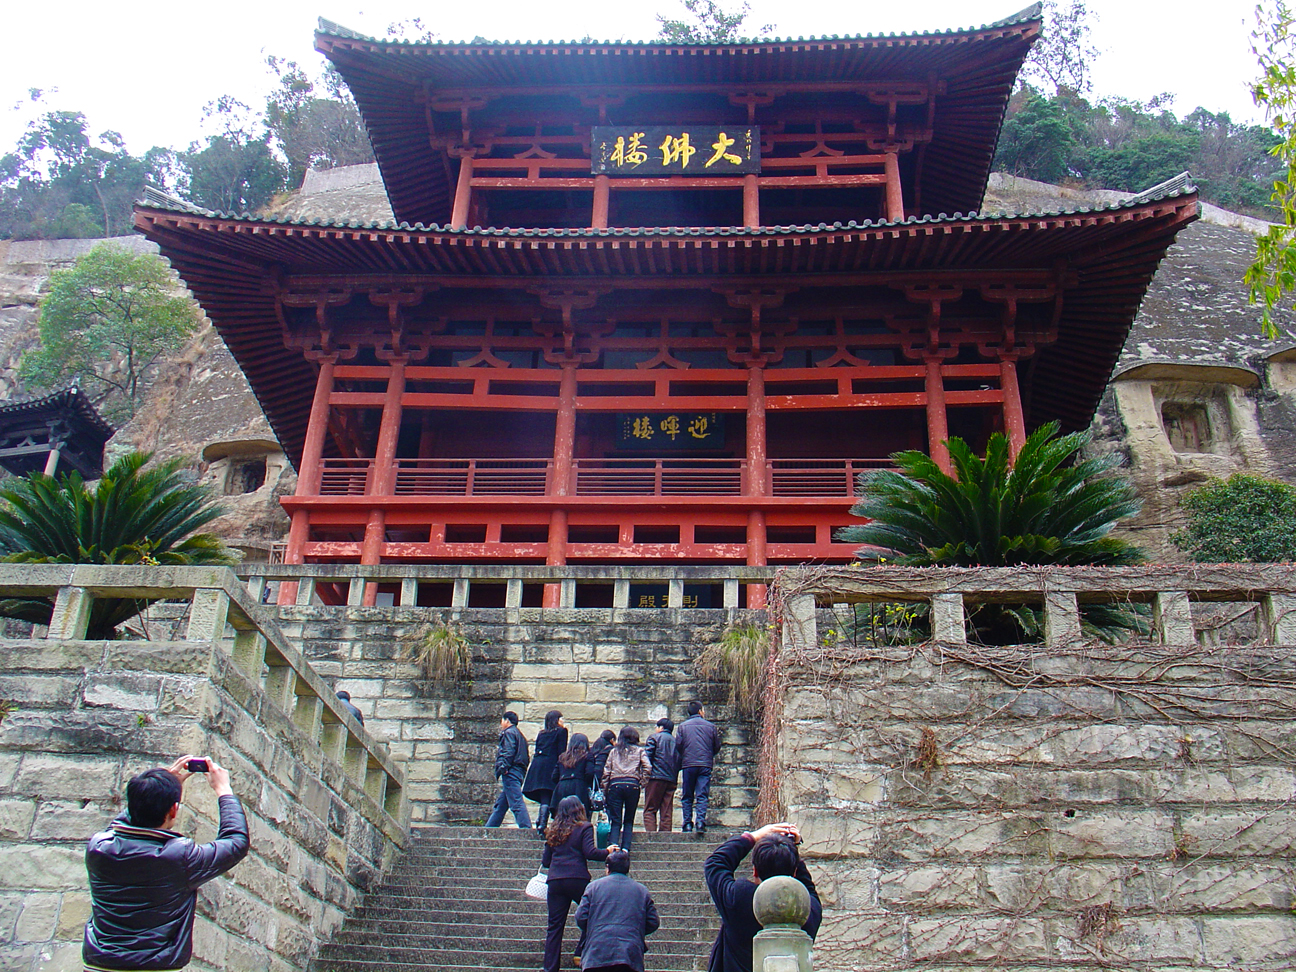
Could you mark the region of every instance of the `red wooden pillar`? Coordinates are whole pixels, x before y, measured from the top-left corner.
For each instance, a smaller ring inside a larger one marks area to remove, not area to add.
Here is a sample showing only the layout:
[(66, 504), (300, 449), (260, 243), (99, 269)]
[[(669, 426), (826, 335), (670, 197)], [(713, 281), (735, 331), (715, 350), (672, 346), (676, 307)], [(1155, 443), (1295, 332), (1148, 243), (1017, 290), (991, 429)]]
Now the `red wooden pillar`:
[[(562, 366), (555, 430), (555, 437), (551, 478), (548, 491), (550, 495), (564, 497), (570, 493), (575, 435), (575, 402), (577, 386), (576, 367), (574, 362)], [(550, 566), (560, 566), (566, 563), (568, 517), (565, 507), (551, 512), (546, 564)], [(559, 584), (545, 584), (542, 606), (555, 608), (559, 606), (561, 589)]]
[[(749, 366), (746, 424), (746, 450), (748, 495), (754, 498), (768, 495), (768, 454), (766, 424), (766, 397), (763, 365), (753, 364)], [(749, 509), (747, 529), (747, 563), (751, 566), (765, 566), (768, 562), (765, 512), (761, 509)], [(766, 603), (766, 585), (748, 585), (748, 608), (764, 608)]]
[[(388, 380), (369, 491), (370, 496), (385, 497), (392, 495), (394, 482), (394, 466), (402, 415), (402, 398), (404, 393), (406, 358), (393, 358), (390, 363)], [(361, 550), (361, 564), (377, 564), (381, 562), (381, 554), (385, 540), (385, 510), (381, 507), (370, 508)], [(376, 602), (377, 584), (366, 584), (363, 604), (370, 607)]]
[(903, 221), (905, 217), (903, 203), (903, 197), (898, 164), (898, 155), (894, 152), (887, 152), (884, 157), (884, 166), (886, 178), (886, 195), (887, 219), (891, 221)]
[(743, 193), (744, 228), (758, 228), (760, 223), (759, 186), (758, 175), (748, 173), (744, 176)]
[(471, 181), (473, 170), (473, 156), (466, 153), (460, 156), (460, 167), (452, 210), (450, 225), (452, 229), (466, 229), (471, 200)]
[(594, 182), (592, 216), (591, 227), (598, 229), (607, 228), (609, 219), (610, 197), (610, 178), (606, 175), (595, 175)]
[(1021, 402), (1017, 370), (1017, 353), (1005, 352), (1000, 355), (1001, 379), (1001, 388), (1003, 396), (1003, 408), (1004, 424), (1009, 440), (1011, 456), (1014, 460), (1024, 444), (1026, 436), (1023, 408)]
[(925, 385), (927, 404), (927, 417), (929, 448), (929, 454), (939, 467), (948, 474), (953, 473), (946, 441), (949, 437), (944, 386), (941, 370), (941, 358), (935, 355), (929, 355), (925, 357), (926, 370)]
[[(325, 440), (330, 409), (329, 400), (333, 389), (336, 355), (320, 358), (318, 376), (305, 438), (295, 495), (299, 497), (319, 495), (322, 453)], [(303, 551), (309, 536), (309, 510), (298, 509), (293, 512), (284, 560), (285, 564), (301, 564), (304, 560)], [(294, 582), (286, 582), (280, 585), (278, 604), (285, 605), (295, 604), (298, 585)]]

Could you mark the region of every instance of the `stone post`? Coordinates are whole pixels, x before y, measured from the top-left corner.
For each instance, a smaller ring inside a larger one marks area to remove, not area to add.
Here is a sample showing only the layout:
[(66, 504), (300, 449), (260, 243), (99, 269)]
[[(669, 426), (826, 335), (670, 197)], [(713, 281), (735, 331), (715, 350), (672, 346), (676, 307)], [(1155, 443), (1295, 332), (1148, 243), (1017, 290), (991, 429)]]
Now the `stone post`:
[(811, 899), (808, 891), (800, 881), (791, 876), (775, 876), (762, 881), (756, 890), (753, 902), (754, 915), (763, 928), (753, 939), (752, 958), (752, 972), (811, 972), (813, 965), (813, 944), (811, 938), (801, 927), (809, 917), (811, 909)]

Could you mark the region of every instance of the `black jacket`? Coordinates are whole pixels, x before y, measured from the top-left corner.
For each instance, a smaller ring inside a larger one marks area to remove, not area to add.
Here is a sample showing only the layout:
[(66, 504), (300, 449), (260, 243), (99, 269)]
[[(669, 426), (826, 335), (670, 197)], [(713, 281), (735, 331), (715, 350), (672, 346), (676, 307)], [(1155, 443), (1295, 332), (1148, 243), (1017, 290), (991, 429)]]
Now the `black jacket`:
[(531, 762), (522, 787), (523, 795), (528, 799), (539, 801), (546, 801), (553, 788), (553, 779), (557, 763), (558, 756), (566, 750), (568, 742), (568, 729), (562, 726), (541, 731), (535, 742), (535, 757)]
[(576, 923), (586, 936), (581, 958), (581, 967), (591, 971), (612, 966), (628, 966), (636, 972), (644, 971), (645, 937), (658, 929), (660, 922), (654, 902), (646, 887), (625, 874), (613, 873), (592, 882), (586, 889), (576, 913)]
[(611, 852), (597, 847), (593, 825), (587, 822), (576, 826), (566, 841), (556, 847), (545, 844), (541, 866), (549, 869), (548, 876), (550, 880), (567, 879), (590, 879), (587, 860), (605, 861)]
[[(714, 851), (705, 862), (704, 871), (707, 887), (721, 917), (721, 929), (711, 951), (707, 972), (752, 972), (752, 940), (762, 927), (754, 916), (752, 905), (757, 884), (749, 880), (735, 878), (734, 873), (755, 845), (747, 834), (741, 834), (731, 838)], [(804, 862), (800, 860), (794, 875), (809, 891), (811, 902), (810, 916), (802, 928), (813, 940), (822, 921), (822, 906), (810, 874)]]
[(676, 728), (676, 745), (680, 753), (680, 768), (701, 767), (711, 768), (721, 745), (720, 735), (715, 725), (701, 716), (691, 716)]
[(115, 819), (109, 829), (91, 837), (86, 848), (86, 862), (92, 899), (92, 913), (84, 933), (83, 960), (87, 965), (105, 969), (138, 970), (176, 970), (188, 964), (192, 950), (192, 932), (198, 887), (232, 868), (248, 854), (250, 833), (238, 798), (228, 795), (219, 797), (220, 824), (216, 841), (199, 845), (188, 838), (166, 830), (131, 826), (127, 812)]
[(498, 778), (515, 769), (526, 769), (529, 762), (529, 756), (527, 742), (520, 730), (515, 725), (511, 725), (501, 732), (497, 746), (494, 768), (494, 775)]
[(613, 743), (608, 742), (600, 737), (591, 746), (587, 756), (593, 771), (593, 776), (595, 780), (601, 779), (609, 753), (613, 747)]
[(679, 776), (680, 764), (678, 748), (673, 734), (661, 728), (647, 739), (644, 748), (651, 765), (651, 778), (676, 782)]

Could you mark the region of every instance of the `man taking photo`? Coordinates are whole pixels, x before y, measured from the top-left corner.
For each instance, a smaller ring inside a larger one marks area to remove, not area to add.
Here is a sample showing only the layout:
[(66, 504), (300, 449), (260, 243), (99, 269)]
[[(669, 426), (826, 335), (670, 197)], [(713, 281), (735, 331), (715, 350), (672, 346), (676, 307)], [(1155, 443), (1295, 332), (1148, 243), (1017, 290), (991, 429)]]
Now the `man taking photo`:
[[(167, 768), (150, 769), (133, 777), (127, 785), (127, 810), (113, 821), (109, 829), (93, 836), (87, 845), (86, 862), (92, 899), (92, 915), (85, 928), (82, 963), (91, 972), (149, 972), (180, 969), (190, 961), (197, 888), (232, 868), (249, 853), (249, 833), (242, 807), (230, 788), (229, 773), (209, 758), (184, 756)], [(216, 840), (201, 845), (171, 830), (180, 809), (184, 781), (196, 773), (203, 773), (218, 799), (220, 824)]]

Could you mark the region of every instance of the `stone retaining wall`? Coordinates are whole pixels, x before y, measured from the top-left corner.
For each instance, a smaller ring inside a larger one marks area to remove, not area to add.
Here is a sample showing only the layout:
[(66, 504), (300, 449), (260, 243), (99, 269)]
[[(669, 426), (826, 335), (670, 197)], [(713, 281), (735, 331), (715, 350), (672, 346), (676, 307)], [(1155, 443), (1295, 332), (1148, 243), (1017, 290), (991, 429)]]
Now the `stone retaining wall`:
[(820, 970), (997, 967), (1064, 969), (1086, 967), (1286, 969), (1296, 955), (1296, 798), (1296, 647), (1115, 647), (1081, 644), (994, 649), (936, 644), (871, 648), (823, 643), (822, 637), (784, 652), (787, 682), (776, 763), (783, 807), (802, 828), (828, 914), (815, 953)]
[[(225, 641), (224, 598), (256, 613), (227, 571), (206, 572), (216, 580), (190, 607), (189, 636), (204, 628), (215, 640), (144, 641), (7, 640), (0, 644), (0, 697), (13, 707), (0, 724), (0, 969), (28, 972), (80, 969), (81, 939), (89, 905), (84, 858), (85, 841), (122, 810), (126, 780), (143, 769), (168, 764), (185, 752), (209, 754), (230, 770), (232, 786), (247, 812), (251, 831), (251, 854), (228, 874), (204, 886), (199, 896), (193, 969), (304, 972), (316, 950), (382, 875), (405, 838), (399, 770), (352, 719), (343, 721), (314, 691), (324, 687), (272, 627), (249, 627), (248, 613), (240, 614), (240, 639)], [(201, 777), (187, 783), (177, 829), (201, 842), (216, 836), (216, 802)], [(119, 569), (60, 568), (92, 579)], [(23, 570), (30, 585), (44, 568), (5, 568)], [(319, 746), (320, 731), (332, 747), (328, 754)], [(273, 701), (267, 686), (283, 686)]]
[[(313, 606), (279, 607), (280, 624), (289, 636), (300, 642), (314, 669), (351, 693), (370, 730), (386, 740), (394, 755), (407, 761), (407, 791), (413, 823), (483, 822), (497, 793), (492, 763), (501, 710), (516, 709), (525, 735), (533, 742), (548, 710), (560, 709), (570, 730), (596, 738), (601, 729), (633, 724), (645, 735), (663, 715), (682, 722), (688, 700), (702, 698), (709, 716), (723, 728), (725, 741), (713, 780), (714, 824), (748, 827), (754, 802), (754, 727), (731, 717), (723, 685), (700, 683), (691, 666), (696, 654), (734, 618), (747, 617), (764, 624), (764, 613), (713, 609), (453, 609)], [(415, 665), (400, 659), (401, 644), (424, 625), (451, 618), (474, 647), (472, 679), (450, 690), (431, 689), (420, 680)]]

